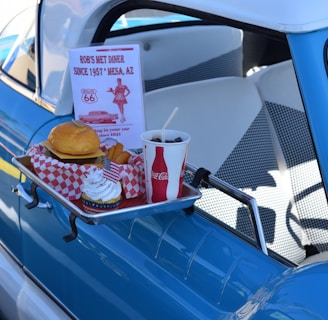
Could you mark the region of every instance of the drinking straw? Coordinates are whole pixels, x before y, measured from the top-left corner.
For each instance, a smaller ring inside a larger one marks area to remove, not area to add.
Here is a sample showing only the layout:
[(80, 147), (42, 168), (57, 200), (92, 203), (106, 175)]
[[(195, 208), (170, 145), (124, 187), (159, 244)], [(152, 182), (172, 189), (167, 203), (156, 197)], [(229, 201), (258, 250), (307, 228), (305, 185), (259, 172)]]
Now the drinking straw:
[(163, 144), (165, 141), (165, 129), (171, 121), (175, 115), (179, 108), (178, 107), (174, 107), (176, 108), (174, 109), (169, 117), (162, 128), (161, 133), (161, 137)]

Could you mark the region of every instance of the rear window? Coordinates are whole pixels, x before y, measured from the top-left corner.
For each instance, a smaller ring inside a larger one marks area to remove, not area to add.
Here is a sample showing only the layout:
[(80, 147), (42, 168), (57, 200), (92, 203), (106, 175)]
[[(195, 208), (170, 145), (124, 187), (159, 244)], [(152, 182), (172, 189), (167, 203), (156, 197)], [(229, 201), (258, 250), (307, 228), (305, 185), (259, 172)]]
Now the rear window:
[(173, 23), (185, 21), (193, 21), (198, 19), (186, 15), (173, 13), (171, 12), (153, 9), (136, 9), (122, 15), (116, 22), (111, 29), (111, 31), (114, 31), (131, 28), (158, 24), (165, 23)]

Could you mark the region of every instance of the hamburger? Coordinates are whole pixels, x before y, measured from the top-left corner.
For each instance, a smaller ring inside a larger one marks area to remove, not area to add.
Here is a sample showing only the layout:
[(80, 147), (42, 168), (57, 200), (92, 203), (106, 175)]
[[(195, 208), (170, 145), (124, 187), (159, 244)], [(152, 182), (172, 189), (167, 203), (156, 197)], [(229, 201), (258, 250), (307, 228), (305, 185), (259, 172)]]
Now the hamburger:
[(52, 149), (59, 152), (67, 155), (78, 156), (86, 156), (91, 155), (95, 153), (99, 150), (100, 145), (100, 141), (98, 135), (94, 129), (80, 121), (72, 121), (70, 122), (66, 122), (58, 125), (51, 130), (48, 136), (48, 142)]

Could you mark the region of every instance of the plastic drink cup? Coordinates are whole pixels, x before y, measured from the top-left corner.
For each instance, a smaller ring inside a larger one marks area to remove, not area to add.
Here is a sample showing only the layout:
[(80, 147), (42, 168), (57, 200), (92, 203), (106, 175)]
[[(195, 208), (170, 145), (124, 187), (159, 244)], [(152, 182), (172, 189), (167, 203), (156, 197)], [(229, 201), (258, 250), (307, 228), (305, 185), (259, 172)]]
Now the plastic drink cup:
[(161, 136), (162, 130), (150, 130), (152, 131), (147, 131), (142, 134), (144, 161), (146, 185), (147, 202), (152, 203), (170, 200), (174, 200), (182, 196), (183, 179), (190, 137), (187, 133), (174, 130), (165, 130), (165, 142), (161, 142)]

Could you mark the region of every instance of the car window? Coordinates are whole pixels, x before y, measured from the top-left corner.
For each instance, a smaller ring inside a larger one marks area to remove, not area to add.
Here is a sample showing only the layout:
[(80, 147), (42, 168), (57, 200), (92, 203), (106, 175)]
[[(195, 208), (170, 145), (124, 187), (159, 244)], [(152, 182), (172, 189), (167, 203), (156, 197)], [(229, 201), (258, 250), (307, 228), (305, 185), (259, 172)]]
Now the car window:
[(17, 38), (2, 66), (2, 70), (10, 76), (32, 90), (34, 90), (36, 85), (35, 82), (35, 19), (30, 20), (25, 32), (23, 27), (23, 31)]
[[(103, 20), (103, 26), (99, 27), (98, 37), (94, 38), (95, 43), (104, 43), (104, 45), (112, 45), (126, 43), (136, 43), (140, 45), (141, 57), (143, 72), (144, 88), (146, 92), (174, 85), (223, 76), (242, 75), (242, 41), (243, 35), (240, 29), (219, 25), (214, 22), (205, 21), (193, 16), (178, 13), (152, 9), (134, 9), (123, 14), (112, 24), (113, 16), (107, 16), (108, 20)], [(113, 26), (107, 28), (106, 24)]]
[(122, 15), (116, 22), (110, 30), (113, 31), (125, 29), (135, 27), (144, 26), (163, 23), (173, 23), (183, 21), (192, 21), (197, 19), (195, 18), (181, 14), (174, 13), (160, 10), (152, 9), (136, 9)]

